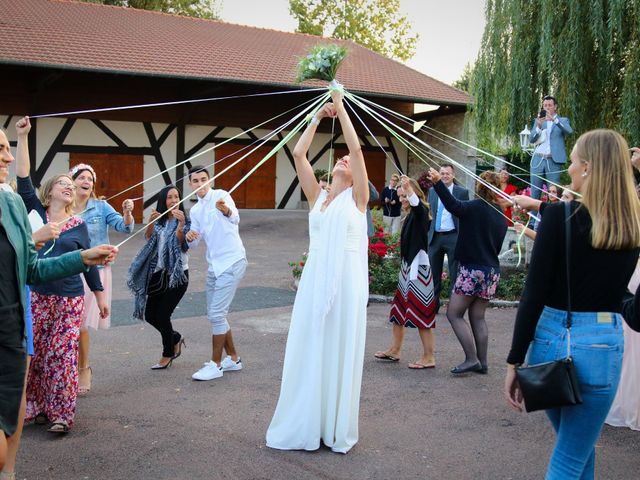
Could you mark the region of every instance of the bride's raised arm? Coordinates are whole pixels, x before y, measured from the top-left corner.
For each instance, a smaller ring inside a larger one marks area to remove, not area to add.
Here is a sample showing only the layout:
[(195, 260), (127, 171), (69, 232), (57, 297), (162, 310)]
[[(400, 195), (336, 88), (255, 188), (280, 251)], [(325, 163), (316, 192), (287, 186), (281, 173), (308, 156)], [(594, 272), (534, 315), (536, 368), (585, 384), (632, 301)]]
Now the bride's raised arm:
[(312, 208), (320, 192), (320, 187), (318, 182), (315, 177), (314, 171), (307, 158), (307, 153), (315, 135), (317, 127), (322, 119), (326, 117), (335, 117), (335, 110), (332, 104), (326, 104), (316, 114), (311, 120), (295, 146), (293, 153), (296, 171), (301, 187), (309, 203), (309, 207)]
[(350, 165), (353, 178), (353, 192), (355, 201), (358, 208), (361, 212), (365, 212), (369, 198), (369, 193), (368, 178), (364, 158), (358, 138), (352, 123), (343, 103), (343, 92), (333, 89), (331, 93), (334, 107), (342, 128), (343, 135), (349, 151)]

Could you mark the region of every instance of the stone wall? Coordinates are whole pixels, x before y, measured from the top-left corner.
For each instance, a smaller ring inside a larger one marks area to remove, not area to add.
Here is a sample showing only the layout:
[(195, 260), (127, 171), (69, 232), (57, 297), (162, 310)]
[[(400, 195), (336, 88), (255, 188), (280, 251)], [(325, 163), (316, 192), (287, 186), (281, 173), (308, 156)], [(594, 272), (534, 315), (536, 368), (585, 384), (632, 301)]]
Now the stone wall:
[[(476, 168), (476, 158), (475, 153), (472, 149), (450, 139), (437, 139), (430, 130), (422, 129), (417, 137), (474, 173)], [(465, 125), (465, 113), (456, 113), (449, 115), (438, 116), (429, 121), (427, 125), (432, 128), (470, 144), (475, 144), (475, 136)], [(429, 166), (409, 151), (408, 172), (410, 176), (416, 177), (435, 162), (431, 159), (427, 160)], [(473, 193), (475, 186), (475, 179), (456, 166), (456, 179), (463, 186)], [(447, 161), (434, 156), (438, 164), (447, 163)]]

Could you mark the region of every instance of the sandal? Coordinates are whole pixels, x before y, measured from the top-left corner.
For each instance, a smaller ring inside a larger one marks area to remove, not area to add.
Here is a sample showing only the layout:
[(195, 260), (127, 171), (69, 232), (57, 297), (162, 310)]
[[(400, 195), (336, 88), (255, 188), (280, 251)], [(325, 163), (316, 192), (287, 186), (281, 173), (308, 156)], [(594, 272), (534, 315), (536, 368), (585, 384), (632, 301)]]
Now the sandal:
[(379, 351), (374, 354), (374, 357), (378, 359), (393, 362), (397, 362), (401, 359), (400, 358), (383, 351)]
[[(89, 365), (88, 367), (79, 369), (79, 373), (88, 371), (89, 376), (88, 374), (89, 379), (87, 383), (81, 384), (79, 381), (78, 390), (78, 396), (83, 396), (87, 394), (91, 389), (92, 373), (92, 369)], [(80, 374), (79, 377), (80, 379)]]
[(36, 415), (34, 419), (34, 423), (37, 425), (43, 425), (47, 424), (48, 420), (48, 418), (46, 414), (44, 413), (40, 413)]
[(47, 431), (52, 433), (65, 434), (69, 432), (69, 426), (64, 422), (59, 421), (61, 422), (54, 422), (48, 427)]

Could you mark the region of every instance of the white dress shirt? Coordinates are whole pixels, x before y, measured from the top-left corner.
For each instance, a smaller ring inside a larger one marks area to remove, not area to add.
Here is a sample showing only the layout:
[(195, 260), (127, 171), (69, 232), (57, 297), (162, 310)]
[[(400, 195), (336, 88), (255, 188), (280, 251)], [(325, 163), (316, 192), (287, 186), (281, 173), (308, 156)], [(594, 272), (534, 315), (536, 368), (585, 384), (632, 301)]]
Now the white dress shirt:
[[(440, 228), (437, 232), (446, 232), (451, 231), (455, 229), (455, 225), (452, 214), (446, 209), (442, 203), (442, 202), (438, 197), (438, 209), (442, 209)], [(447, 187), (450, 193), (453, 195), (453, 189), (454, 183)]]
[[(245, 250), (239, 235), (239, 214), (234, 202), (229, 193), (223, 190), (211, 190), (202, 198), (198, 198), (198, 203), (190, 209), (191, 229), (199, 233), (199, 238), (189, 243), (190, 249), (197, 247), (201, 238), (205, 240), (207, 247), (206, 257), (208, 264), (208, 270), (218, 277), (232, 265), (238, 261), (246, 258)], [(230, 217), (226, 217), (221, 211), (216, 208), (216, 202), (222, 199), (231, 211)]]
[[(558, 123), (557, 114), (556, 114), (553, 121), (545, 121), (546, 127), (546, 134), (543, 142), (535, 148), (534, 154), (547, 156), (551, 155), (551, 148), (550, 141), (551, 131), (555, 124)], [(543, 130), (536, 126), (536, 132), (540, 135)]]

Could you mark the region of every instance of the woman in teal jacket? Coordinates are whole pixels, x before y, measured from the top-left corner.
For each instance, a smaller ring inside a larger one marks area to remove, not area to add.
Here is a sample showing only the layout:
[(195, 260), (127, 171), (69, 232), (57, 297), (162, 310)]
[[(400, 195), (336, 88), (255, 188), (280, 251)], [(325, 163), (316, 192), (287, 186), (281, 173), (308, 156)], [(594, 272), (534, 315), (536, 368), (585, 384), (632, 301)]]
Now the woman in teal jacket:
[[(4, 466), (7, 450), (7, 440), (16, 430), (25, 377), (26, 360), (24, 315), (25, 309), (25, 285), (42, 283), (58, 279), (81, 272), (89, 265), (105, 265), (113, 261), (117, 253), (117, 248), (105, 245), (82, 251), (70, 252), (61, 256), (44, 260), (37, 257), (26, 210), (21, 198), (16, 194), (0, 190), (0, 363), (3, 367), (0, 371), (0, 470)], [(6, 183), (9, 166), (14, 160), (10, 150), (9, 142), (4, 132), (0, 130), (0, 183)]]

